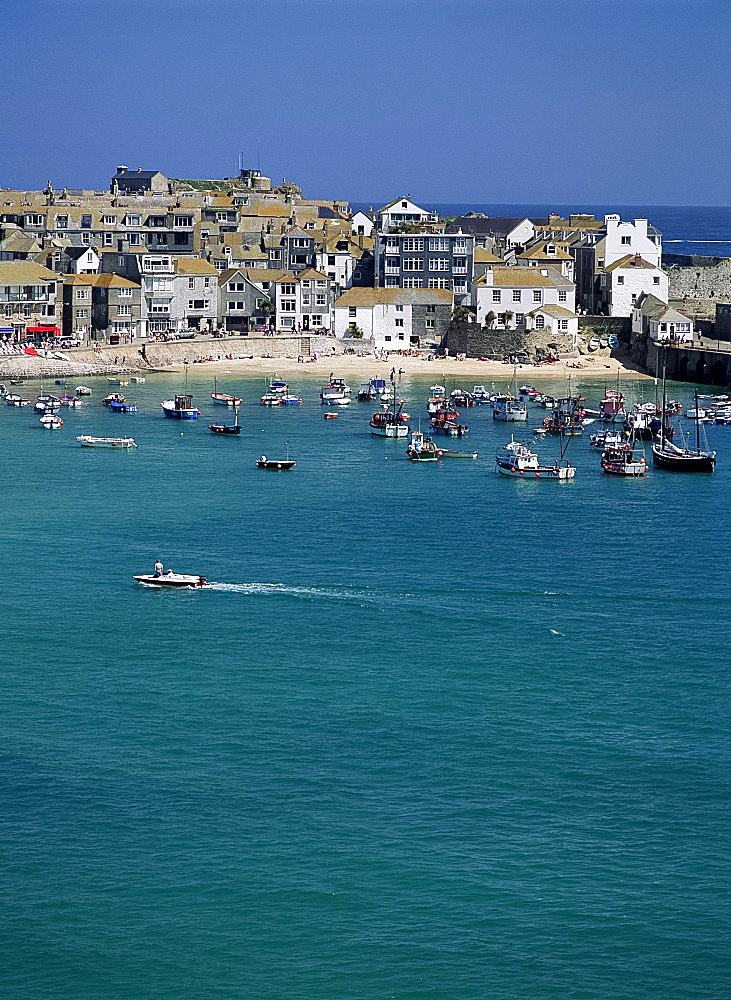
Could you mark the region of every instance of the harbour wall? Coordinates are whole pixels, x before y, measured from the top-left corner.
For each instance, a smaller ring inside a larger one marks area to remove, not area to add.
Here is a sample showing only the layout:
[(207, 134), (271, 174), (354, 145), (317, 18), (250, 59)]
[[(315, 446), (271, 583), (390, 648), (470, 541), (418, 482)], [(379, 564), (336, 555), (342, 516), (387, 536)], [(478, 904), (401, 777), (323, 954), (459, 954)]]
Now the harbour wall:
[(235, 357), (311, 357), (316, 351), (326, 355), (341, 354), (347, 349), (373, 353), (373, 343), (367, 340), (343, 341), (331, 337), (313, 336), (275, 336), (268, 337), (197, 337), (192, 340), (126, 344), (100, 347), (99, 351), (89, 348), (72, 348), (60, 352), (65, 359), (26, 355), (12, 357), (0, 357), (0, 377), (26, 376), (31, 378), (68, 377), (95, 374), (116, 374), (122, 372), (143, 372), (166, 368), (202, 357), (223, 360), (228, 355)]
[[(671, 380), (726, 387), (731, 383), (731, 351), (727, 347), (695, 344), (684, 346), (668, 346), (666, 355), (667, 377)], [(645, 335), (638, 336), (633, 335), (631, 350), (631, 358), (651, 375), (661, 377), (665, 348), (652, 341)]]

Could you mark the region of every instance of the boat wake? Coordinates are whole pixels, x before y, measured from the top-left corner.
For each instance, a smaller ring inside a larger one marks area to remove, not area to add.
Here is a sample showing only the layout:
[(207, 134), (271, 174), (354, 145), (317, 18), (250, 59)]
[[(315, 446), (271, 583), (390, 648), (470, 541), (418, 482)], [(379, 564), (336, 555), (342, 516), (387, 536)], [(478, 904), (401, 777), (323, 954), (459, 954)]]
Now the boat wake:
[(232, 583), (209, 581), (205, 590), (212, 591), (234, 593), (248, 595), (279, 596), (286, 596), (308, 600), (324, 599), (345, 600), (353, 600), (363, 603), (375, 603), (375, 597), (361, 588), (349, 588), (306, 586), (293, 586), (282, 583), (252, 582)]

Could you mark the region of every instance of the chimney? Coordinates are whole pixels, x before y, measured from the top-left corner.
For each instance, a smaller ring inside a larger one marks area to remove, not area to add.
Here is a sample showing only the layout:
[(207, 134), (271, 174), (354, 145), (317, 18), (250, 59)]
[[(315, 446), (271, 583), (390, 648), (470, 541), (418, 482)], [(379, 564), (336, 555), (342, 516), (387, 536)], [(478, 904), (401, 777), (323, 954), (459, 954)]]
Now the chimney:
[(640, 254), (636, 252), (633, 262), (633, 266), (638, 267), (642, 266), (642, 258)]
[(486, 286), (494, 286), (494, 277), (492, 267), (488, 266), (485, 272), (485, 282)]
[(142, 171), (142, 167), (140, 166), (138, 166), (137, 171), (139, 173), (143, 172)]
[(117, 174), (118, 173), (123, 173), (127, 172), (128, 168), (126, 165), (118, 165), (116, 169)]
[(635, 229), (639, 237), (643, 238), (647, 238), (648, 220), (643, 218), (639, 218), (634, 220)]

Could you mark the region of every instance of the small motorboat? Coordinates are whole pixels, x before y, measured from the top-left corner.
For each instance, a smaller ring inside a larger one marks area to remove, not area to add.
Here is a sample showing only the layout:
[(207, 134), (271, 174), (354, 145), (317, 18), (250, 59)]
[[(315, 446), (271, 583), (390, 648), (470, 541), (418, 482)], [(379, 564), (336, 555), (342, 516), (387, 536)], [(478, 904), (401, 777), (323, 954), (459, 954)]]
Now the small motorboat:
[(281, 395), (274, 393), (266, 393), (260, 397), (259, 405), (264, 406), (277, 407), (283, 404)]
[(323, 414), (325, 420), (332, 420), (338, 418), (338, 412), (328, 411)]
[(75, 440), (83, 447), (95, 448), (128, 449), (138, 448), (138, 446), (132, 437), (101, 437), (86, 435), (78, 435)]
[(78, 396), (87, 396), (92, 394), (92, 388), (82, 385), (79, 386), (76, 386), (75, 391)]
[(180, 574), (169, 571), (160, 575), (150, 574), (136, 575), (132, 578), (138, 582), (147, 585), (160, 587), (177, 588), (191, 588), (196, 589), (201, 588), (207, 585), (207, 580), (205, 576)]
[(296, 464), (294, 460), (290, 460), (287, 453), (287, 459), (270, 459), (263, 455), (256, 462), (256, 467), (260, 469), (279, 470), (288, 470), (294, 468)]
[(7, 393), (5, 399), (6, 405), (18, 407), (26, 406), (30, 405), (30, 399), (15, 393)]
[(129, 384), (127, 379), (114, 378), (111, 377), (107, 379), (108, 384), (114, 385), (125, 386)]
[(67, 383), (66, 384), (66, 380), (62, 379), (58, 378), (60, 379), (55, 379), (55, 385), (65, 387)]
[(218, 392), (217, 387), (217, 381), (214, 376), (214, 390), (211, 394), (212, 401), (217, 404), (238, 407), (241, 403), (243, 399), (226, 393)]
[(138, 384), (144, 384), (146, 381), (146, 377), (134, 376), (129, 380), (133, 383)]
[(60, 401), (43, 401), (39, 398), (34, 406), (35, 412), (43, 414), (50, 413), (57, 413), (60, 406)]
[(126, 401), (126, 397), (120, 393), (109, 393), (102, 401), (102, 405), (110, 406), (112, 402), (119, 403), (123, 403)]
[(114, 412), (129, 413), (135, 413), (137, 409), (136, 403), (121, 402), (114, 400), (112, 400), (109, 405), (110, 409)]
[(201, 412), (195, 407), (192, 406), (192, 396), (189, 394), (178, 394), (171, 400), (165, 400), (161, 404), (165, 418), (186, 419), (197, 419)]
[(422, 431), (412, 431), (411, 439), (409, 445), (407, 446), (406, 453), (410, 461), (433, 462), (438, 461), (442, 456), (442, 451), (429, 436), (425, 437)]
[(606, 474), (632, 477), (643, 476), (647, 475), (647, 463), (644, 453), (637, 453), (633, 451), (631, 444), (628, 442), (618, 446), (609, 446), (603, 451), (601, 463), (601, 467)]
[(476, 460), (479, 454), (475, 451), (462, 451), (447, 449), (441, 449), (441, 457), (445, 459), (467, 459)]
[(211, 432), (218, 435), (239, 435), (241, 428), (238, 422), (238, 406), (235, 409), (235, 420), (233, 424), (215, 423), (207, 426)]
[(430, 386), (430, 390), (434, 395), (438, 395), (444, 397), (446, 394), (446, 389), (444, 386), (437, 384)]
[(40, 423), (47, 429), (60, 429), (63, 425), (64, 421), (54, 413), (47, 413), (40, 417)]
[(69, 394), (65, 394), (60, 397), (60, 404), (63, 406), (72, 407), (76, 407), (82, 404), (81, 399), (76, 396), (73, 396)]
[(286, 406), (298, 406), (302, 404), (302, 398), (288, 392), (281, 394), (281, 405)]

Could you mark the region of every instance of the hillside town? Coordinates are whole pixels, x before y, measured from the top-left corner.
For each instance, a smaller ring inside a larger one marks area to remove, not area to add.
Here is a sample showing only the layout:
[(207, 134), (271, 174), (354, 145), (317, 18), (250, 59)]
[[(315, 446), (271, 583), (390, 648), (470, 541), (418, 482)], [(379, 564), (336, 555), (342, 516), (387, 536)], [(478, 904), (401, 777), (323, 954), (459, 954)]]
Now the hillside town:
[(445, 220), (404, 195), (375, 210), (352, 212), (347, 201), (306, 199), (295, 183), (272, 184), (259, 170), (241, 169), (238, 176), (221, 181), (181, 181), (157, 171), (119, 165), (105, 191), (55, 189), (50, 181), (44, 191), (0, 191), (0, 336), (3, 354), (14, 354), (29, 346), (84, 347), (192, 338), (199, 333), (221, 336), (321, 335), (354, 345), (366, 340), (375, 352), (437, 349), (455, 320), (497, 333), (545, 334), (577, 347), (580, 316), (622, 318), (655, 341), (693, 342), (694, 319), (669, 303), (668, 275), (662, 262), (662, 235), (647, 219), (622, 220), (619, 215), (530, 218), (489, 218), (476, 212)]

